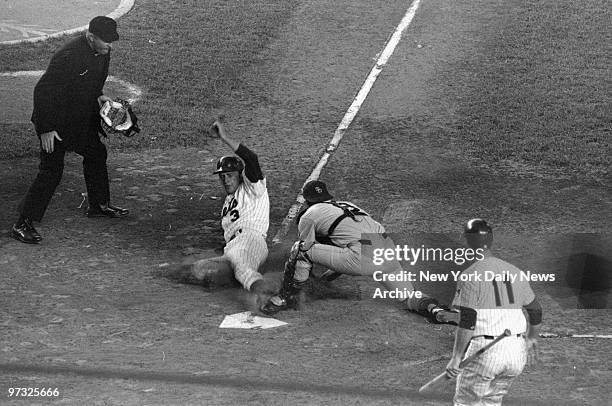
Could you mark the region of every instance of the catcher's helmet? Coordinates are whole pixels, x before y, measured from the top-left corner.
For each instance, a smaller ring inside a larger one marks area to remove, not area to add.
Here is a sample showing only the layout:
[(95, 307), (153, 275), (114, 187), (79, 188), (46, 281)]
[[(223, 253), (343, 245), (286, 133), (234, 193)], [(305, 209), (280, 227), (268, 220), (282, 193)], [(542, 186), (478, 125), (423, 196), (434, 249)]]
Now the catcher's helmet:
[(490, 248), (492, 244), (493, 240), (493, 232), (491, 227), (483, 219), (477, 218), (473, 218), (466, 223), (464, 231), (466, 240), (469, 247), (474, 248)]
[(312, 204), (329, 200), (333, 198), (328, 191), (325, 183), (321, 181), (317, 180), (313, 180), (306, 183), (303, 188), (303, 196), (308, 204)]
[(238, 157), (234, 156), (223, 156), (217, 161), (216, 165), (216, 169), (212, 174), (216, 174), (228, 172), (232, 172), (236, 171), (241, 173), (244, 168), (244, 164)]

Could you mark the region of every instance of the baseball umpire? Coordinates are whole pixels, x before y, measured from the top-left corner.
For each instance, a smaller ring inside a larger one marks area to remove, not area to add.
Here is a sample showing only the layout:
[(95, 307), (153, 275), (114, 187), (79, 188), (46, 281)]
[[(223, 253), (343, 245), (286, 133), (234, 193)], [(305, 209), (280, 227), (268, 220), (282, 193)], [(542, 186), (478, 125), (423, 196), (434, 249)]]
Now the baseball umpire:
[[(371, 247), (387, 247), (396, 245), (385, 233), (384, 227), (363, 210), (350, 202), (334, 200), (325, 183), (316, 179), (304, 184), (303, 195), (308, 207), (298, 218), (298, 231), (299, 241), (294, 243), (285, 266), (282, 285), (280, 293), (272, 297), (261, 309), (262, 313), (271, 314), (290, 308), (295, 308), (298, 303), (299, 293), (307, 281), (315, 263), (328, 269), (321, 277), (330, 281), (341, 274), (371, 276), (377, 270), (382, 270), (370, 261), (361, 260), (367, 257)], [(406, 307), (427, 317), (434, 322), (455, 324), (458, 315), (442, 305), (435, 299), (424, 294), (420, 299), (416, 297), (405, 299)], [(415, 291), (411, 281), (387, 280), (381, 283), (390, 290)], [(385, 271), (389, 273), (403, 272), (397, 260), (388, 263)], [(366, 233), (370, 239), (364, 239)]]
[(255, 294), (259, 302), (264, 303), (273, 291), (273, 287), (265, 281), (259, 269), (266, 259), (268, 254), (266, 239), (269, 223), (269, 201), (266, 180), (259, 164), (257, 155), (243, 144), (228, 136), (223, 124), (218, 120), (211, 125), (210, 133), (222, 139), (238, 156), (230, 155), (221, 157), (217, 162), (213, 174), (218, 175), (226, 194), (221, 214), (221, 223), (226, 244), (222, 256), (199, 260), (190, 264), (183, 264), (172, 270), (172, 276), (186, 282), (208, 285), (222, 285), (231, 282), (228, 277), (238, 281), (246, 290)]
[[(447, 366), (447, 376), (451, 378), (457, 377), (454, 406), (475, 405), (501, 405), (503, 397), (508, 391), (515, 378), (521, 373), (528, 359), (532, 361), (536, 359), (536, 344), (542, 318), (542, 309), (528, 282), (520, 279), (520, 269), (492, 255), (490, 250), (493, 240), (492, 228), (484, 220), (477, 218), (468, 221), (465, 226), (464, 234), (468, 247), (475, 249), (483, 249), (485, 258), (475, 262), (461, 273), (472, 277), (460, 279), (452, 306), (459, 310), (460, 320), (456, 332), (452, 357)], [(460, 361), (475, 353), (504, 332), (507, 328), (511, 335), (503, 339), (463, 368), (459, 369)], [(486, 274), (495, 276), (495, 278), (485, 278)], [(528, 323), (522, 309), (528, 314)]]
[(54, 54), (46, 71), (35, 86), (32, 121), (40, 141), (40, 162), (38, 174), (19, 206), (19, 217), (11, 230), (11, 236), (23, 243), (37, 244), (43, 239), (33, 225), (33, 221), (40, 222), (62, 177), (65, 152), (74, 151), (83, 157), (83, 172), (89, 200), (88, 217), (120, 217), (128, 214), (128, 210), (111, 205), (107, 167), (107, 149), (100, 139), (101, 127), (99, 111), (101, 106), (112, 99), (102, 93), (108, 73), (112, 43), (119, 39), (116, 22), (109, 17), (99, 16), (91, 20), (86, 33), (70, 41)]

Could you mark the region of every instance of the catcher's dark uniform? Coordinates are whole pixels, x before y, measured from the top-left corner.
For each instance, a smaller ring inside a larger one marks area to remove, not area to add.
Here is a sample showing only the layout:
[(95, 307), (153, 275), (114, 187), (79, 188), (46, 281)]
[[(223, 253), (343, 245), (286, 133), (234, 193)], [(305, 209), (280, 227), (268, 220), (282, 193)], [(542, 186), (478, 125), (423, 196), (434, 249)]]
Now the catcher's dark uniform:
[(34, 107), (31, 119), (38, 135), (55, 130), (63, 141), (56, 140), (53, 153), (46, 153), (41, 147), (39, 172), (19, 207), (20, 215), (38, 221), (42, 219), (48, 204), (62, 177), (65, 151), (74, 151), (83, 157), (83, 170), (90, 206), (108, 203), (110, 198), (108, 176), (106, 163), (107, 151), (99, 136), (101, 129), (97, 98), (103, 94), (103, 87), (107, 77), (110, 58), (110, 52), (104, 55), (96, 53), (89, 45), (84, 34), (70, 41), (54, 54), (46, 71), (40, 79), (34, 89)]

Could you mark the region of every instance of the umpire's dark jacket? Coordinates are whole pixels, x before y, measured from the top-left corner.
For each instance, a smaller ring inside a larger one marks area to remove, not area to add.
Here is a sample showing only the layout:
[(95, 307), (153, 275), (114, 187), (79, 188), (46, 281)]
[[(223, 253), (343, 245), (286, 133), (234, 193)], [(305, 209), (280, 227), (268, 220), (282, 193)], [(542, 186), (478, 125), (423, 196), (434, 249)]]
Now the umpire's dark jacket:
[(68, 150), (72, 150), (88, 142), (88, 138), (99, 131), (100, 127), (99, 106), (96, 99), (103, 94), (103, 87), (107, 77), (110, 58), (110, 52), (105, 55), (98, 55), (89, 45), (84, 34), (66, 44), (54, 54), (46, 71), (40, 79), (34, 89), (34, 107), (31, 119), (38, 135), (55, 130), (63, 140), (63, 144)]

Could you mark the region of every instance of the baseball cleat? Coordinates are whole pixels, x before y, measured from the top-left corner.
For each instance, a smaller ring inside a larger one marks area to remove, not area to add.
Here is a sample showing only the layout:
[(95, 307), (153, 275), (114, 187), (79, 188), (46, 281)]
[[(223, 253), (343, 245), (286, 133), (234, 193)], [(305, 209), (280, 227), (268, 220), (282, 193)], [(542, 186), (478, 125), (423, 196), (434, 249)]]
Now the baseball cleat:
[(270, 298), (267, 302), (260, 307), (261, 312), (267, 315), (273, 315), (281, 311), (286, 310), (290, 308), (297, 309), (297, 298), (292, 296), (285, 299), (279, 295), (275, 295)]
[(434, 317), (433, 322), (440, 324), (448, 324), (457, 326), (459, 323), (459, 318), (460, 316), (457, 310), (446, 309), (441, 307), (436, 307), (431, 312)]

